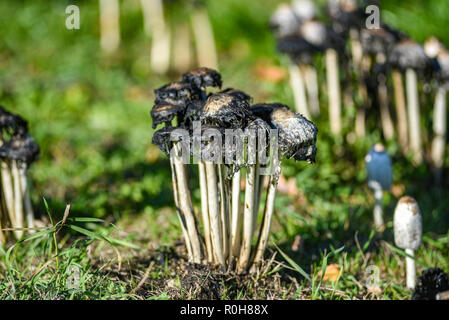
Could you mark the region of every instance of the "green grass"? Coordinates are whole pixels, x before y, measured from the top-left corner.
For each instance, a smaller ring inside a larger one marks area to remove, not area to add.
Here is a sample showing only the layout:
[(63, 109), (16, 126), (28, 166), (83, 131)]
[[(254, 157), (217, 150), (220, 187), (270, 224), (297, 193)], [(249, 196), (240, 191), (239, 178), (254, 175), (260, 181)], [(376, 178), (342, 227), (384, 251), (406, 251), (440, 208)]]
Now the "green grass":
[[(171, 252), (181, 234), (173, 207), (168, 160), (151, 143), (152, 132), (149, 112), (154, 97), (152, 90), (172, 79), (152, 74), (149, 65), (149, 42), (144, 34), (138, 1), (124, 1), (121, 14), (123, 40), (120, 51), (112, 57), (103, 57), (99, 45), (97, 1), (73, 1), (81, 7), (81, 30), (65, 30), (65, 7), (72, 1), (0, 1), (0, 104), (28, 119), (32, 133), (41, 147), (41, 159), (31, 168), (33, 204), (39, 217), (53, 226), (12, 246), (0, 249), (0, 299), (166, 299), (174, 296), (170, 291), (160, 291), (160, 283), (173, 279), (175, 284), (180, 281), (169, 266), (177, 262), (164, 251)], [(380, 236), (371, 232), (373, 198), (365, 183), (364, 154), (381, 136), (376, 120), (371, 119), (367, 138), (354, 144), (333, 137), (328, 128), (325, 96), (322, 101), (323, 117), (317, 121), (319, 132), (317, 163), (313, 166), (287, 161), (283, 168), (284, 175), (296, 179), (299, 192), (296, 197), (281, 195), (277, 198), (272, 240), (286, 256), (279, 253), (276, 258), (284, 263), (269, 270), (283, 272), (293, 279), (282, 283), (277, 297), (309, 299), (408, 299), (411, 293), (404, 288), (405, 259), (399, 250), (393, 247), (392, 217), (397, 198), (390, 194), (385, 199), (387, 230)], [(287, 79), (274, 83), (258, 77), (254, 69), (260, 65), (286, 67), (286, 59), (276, 54), (274, 41), (265, 24), (277, 1), (215, 1), (208, 4), (219, 52), (220, 69), (226, 86), (238, 87), (254, 96), (255, 101), (279, 101), (292, 106), (293, 100)], [(425, 165), (416, 168), (398, 153), (398, 145), (393, 141), (386, 144), (394, 162), (394, 184), (404, 188), (404, 193), (416, 197), (423, 213), (424, 237), (422, 246), (416, 254), (419, 273), (424, 267), (439, 266), (449, 273), (449, 200), (446, 196), (447, 182), (441, 190), (433, 185), (430, 168)], [(423, 41), (428, 35), (436, 34), (449, 46), (447, 1), (417, 1), (399, 2), (383, 1), (383, 19)], [(267, 294), (255, 287), (237, 288), (225, 283), (222, 298), (267, 298)], [(381, 292), (376, 296), (366, 289), (368, 266), (379, 267)], [(317, 273), (331, 264), (338, 264), (342, 273), (336, 283), (325, 282)], [(62, 225), (64, 211), (67, 203), (71, 204), (70, 218), (98, 218), (102, 220), (68, 220)], [(345, 135), (351, 131), (353, 110), (345, 108)], [(423, 106), (425, 126), (431, 129), (431, 104)], [(298, 235), (304, 243), (300, 251), (292, 251), (292, 244)], [(193, 181), (194, 203), (199, 206), (199, 188)], [(177, 291), (184, 299), (196, 296), (178, 287)], [(71, 286), (74, 269), (80, 278), (75, 289)], [(178, 8), (171, 18), (174, 24), (182, 18)], [(146, 274), (147, 280), (144, 285), (138, 286)], [(259, 281), (271, 281), (267, 274)], [(48, 200), (48, 209), (42, 197)]]

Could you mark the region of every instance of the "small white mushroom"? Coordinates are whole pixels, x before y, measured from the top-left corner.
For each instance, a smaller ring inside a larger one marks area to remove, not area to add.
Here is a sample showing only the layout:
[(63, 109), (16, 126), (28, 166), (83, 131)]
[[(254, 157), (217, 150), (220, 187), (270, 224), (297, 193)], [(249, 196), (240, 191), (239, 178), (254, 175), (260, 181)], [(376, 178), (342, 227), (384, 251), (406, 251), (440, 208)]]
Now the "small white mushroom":
[(408, 196), (404, 196), (399, 200), (394, 213), (394, 235), (396, 246), (405, 250), (406, 254), (408, 255), (406, 259), (407, 281), (407, 288), (412, 289), (415, 287), (416, 277), (416, 270), (414, 258), (414, 251), (418, 249), (421, 244), (422, 236), (422, 219), (419, 207), (416, 200)]
[(383, 231), (384, 227), (383, 210), (382, 198), (383, 198), (383, 190), (390, 190), (392, 184), (393, 172), (391, 160), (383, 145), (378, 143), (372, 147), (365, 158), (367, 172), (368, 174), (368, 186), (373, 190), (375, 198), (374, 215), (374, 224), (377, 231)]

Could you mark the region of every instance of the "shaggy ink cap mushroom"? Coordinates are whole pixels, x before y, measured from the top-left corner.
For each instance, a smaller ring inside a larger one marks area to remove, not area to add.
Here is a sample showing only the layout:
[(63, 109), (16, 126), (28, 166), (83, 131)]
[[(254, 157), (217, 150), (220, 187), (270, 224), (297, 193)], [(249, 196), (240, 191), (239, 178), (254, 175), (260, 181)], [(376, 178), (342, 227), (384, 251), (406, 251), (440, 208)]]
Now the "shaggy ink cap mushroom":
[(221, 93), (217, 93), (209, 96), (201, 111), (200, 119), (202, 123), (206, 124), (215, 125), (222, 128), (233, 129), (243, 128), (248, 120), (251, 119), (252, 115), (249, 109), (250, 107), (248, 101), (240, 99), (232, 95)]
[(162, 102), (158, 102), (160, 103), (154, 105), (150, 113), (153, 120), (153, 128), (154, 128), (158, 125), (164, 123), (169, 123), (177, 116), (181, 114), (185, 111), (185, 107), (181, 106), (174, 105)]
[(173, 127), (165, 127), (161, 129), (154, 132), (152, 139), (152, 143), (157, 146), (158, 146), (160, 150), (168, 156), (170, 156), (170, 151), (172, 146), (171, 133), (177, 128)]
[(176, 81), (178, 82), (173, 82), (163, 86), (159, 88), (154, 91), (156, 96), (155, 103), (156, 104), (164, 103), (179, 106), (185, 106), (190, 96), (191, 89), (189, 84), (181, 81)]
[(308, 21), (317, 17), (318, 10), (317, 7), (314, 2), (313, 2), (309, 0), (296, 0), (292, 1), (291, 7), (294, 13), (300, 22)]
[(277, 38), (280, 38), (293, 35), (296, 33), (299, 26), (299, 22), (298, 17), (295, 13), (290, 5), (286, 3), (281, 3), (276, 9), (270, 19), (269, 23), (269, 27)]
[(441, 82), (445, 83), (449, 82), (449, 52), (439, 40), (434, 37), (432, 37), (425, 41), (424, 48), (425, 52), (428, 57), (432, 59), (434, 63), (435, 77)]
[(11, 136), (22, 136), (27, 134), (28, 130), (28, 122), (18, 115), (16, 115), (4, 109), (4, 107), (0, 106), (0, 130), (1, 130), (0, 134), (3, 135), (4, 132)]
[(382, 26), (381, 28), (377, 29), (369, 29), (363, 28), (360, 33), (360, 39), (364, 54), (374, 56), (378, 54), (382, 54), (387, 55), (391, 51), (394, 46), (400, 39), (400, 34), (397, 32), (386, 26)]
[(219, 92), (220, 93), (230, 95), (241, 100), (244, 100), (248, 102), (249, 104), (252, 100), (252, 97), (246, 93), (240, 90), (232, 88), (228, 88)]
[(360, 29), (363, 27), (366, 20), (366, 15), (363, 8), (359, 7), (355, 0), (328, 0), (326, 7), (326, 12), (328, 16), (332, 19), (332, 23), (335, 31), (339, 33), (347, 33), (351, 27), (352, 28)]
[(398, 69), (404, 71), (408, 69), (412, 69), (416, 71), (420, 74), (425, 74), (432, 70), (432, 61), (426, 54), (423, 47), (419, 44), (413, 41), (408, 39), (409, 40), (403, 40), (396, 44), (392, 50), (389, 56), (389, 62), (393, 67)]
[(424, 270), (421, 276), (418, 277), (417, 284), (414, 291), (411, 300), (436, 300), (436, 294), (449, 290), (449, 277), (444, 271), (439, 268), (429, 268), (431, 269)]
[(222, 84), (221, 75), (215, 70), (206, 67), (202, 67), (183, 74), (182, 78), (183, 82), (188, 83), (195, 89), (199, 89), (207, 87), (217, 87), (221, 88)]
[(38, 159), (40, 150), (38, 146), (32, 137), (27, 134), (23, 136), (14, 136), (7, 142), (0, 147), (0, 158), (5, 159), (19, 161), (25, 163), (29, 165)]
[(377, 183), (381, 186), (383, 190), (390, 190), (392, 184), (393, 176), (393, 170), (391, 160), (383, 145), (377, 142), (369, 151), (365, 158), (366, 166), (368, 177), (368, 184)]
[(257, 104), (252, 107), (253, 114), (263, 119), (274, 129), (278, 129), (278, 138), (279, 148), (282, 156), (288, 159), (293, 158), (297, 161), (306, 161), (310, 163), (315, 162), (316, 150), (316, 142), (318, 130), (314, 123), (308, 120), (301, 115), (296, 113), (286, 106), (281, 104)]
[(422, 236), (422, 219), (420, 210), (416, 200), (408, 196), (404, 196), (399, 200), (394, 213), (394, 236), (396, 245), (400, 248), (404, 249), (417, 250), (421, 244)]

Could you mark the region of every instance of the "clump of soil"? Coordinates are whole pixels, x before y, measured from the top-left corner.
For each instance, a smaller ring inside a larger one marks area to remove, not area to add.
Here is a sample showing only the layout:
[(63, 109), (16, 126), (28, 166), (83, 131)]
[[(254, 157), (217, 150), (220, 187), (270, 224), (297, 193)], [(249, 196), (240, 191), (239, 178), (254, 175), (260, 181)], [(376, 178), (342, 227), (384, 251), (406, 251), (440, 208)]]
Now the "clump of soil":
[[(270, 272), (275, 267), (275, 263), (267, 263), (260, 268), (261, 272), (253, 274), (239, 274), (224, 272), (211, 266), (201, 265), (188, 262), (185, 257), (187, 256), (183, 245), (179, 245), (174, 248), (166, 248), (155, 250), (149, 250), (134, 257), (129, 257), (119, 272), (114, 267), (104, 268), (102, 272), (107, 273), (109, 277), (116, 281), (126, 282), (132, 295), (141, 299), (164, 296), (174, 300), (183, 299), (209, 300), (224, 299), (284, 299), (301, 298), (296, 296), (298, 284), (294, 278), (284, 272)], [(97, 266), (101, 263), (97, 261)], [(133, 288), (131, 283), (135, 284)]]

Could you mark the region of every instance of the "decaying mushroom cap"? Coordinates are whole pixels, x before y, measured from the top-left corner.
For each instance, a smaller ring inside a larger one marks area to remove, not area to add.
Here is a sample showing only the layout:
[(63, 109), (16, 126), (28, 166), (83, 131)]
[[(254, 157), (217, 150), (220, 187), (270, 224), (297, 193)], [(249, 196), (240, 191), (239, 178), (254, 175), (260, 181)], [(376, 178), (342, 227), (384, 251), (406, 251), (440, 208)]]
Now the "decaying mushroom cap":
[(442, 269), (438, 268), (429, 268), (431, 269), (424, 270), (421, 276), (418, 277), (417, 284), (414, 291), (412, 296), (412, 300), (436, 300), (436, 295), (441, 292), (449, 290), (449, 277)]
[(396, 43), (400, 38), (400, 34), (390, 28), (384, 26), (379, 29), (368, 29), (364, 28), (361, 30), (360, 37), (363, 50), (365, 54), (370, 55), (375, 55), (380, 53), (385, 54), (389, 53)]
[(310, 163), (315, 162), (316, 150), (316, 142), (318, 130), (314, 124), (301, 115), (294, 112), (291, 109), (284, 105), (275, 103), (277, 104), (258, 104), (253, 106), (252, 109), (253, 114), (263, 119), (274, 129), (278, 129), (279, 143), (279, 148), (282, 155), (286, 158), (293, 158), (297, 161), (306, 161)]
[(193, 87), (198, 89), (208, 87), (221, 87), (222, 83), (221, 76), (218, 72), (210, 68), (202, 67), (183, 74), (183, 82), (189, 83)]
[(269, 26), (272, 31), (277, 38), (280, 38), (293, 35), (297, 32), (299, 25), (298, 17), (292, 9), (289, 4), (281, 3), (277, 8), (271, 17), (269, 22)]
[(154, 132), (152, 139), (152, 143), (158, 146), (160, 150), (166, 154), (168, 156), (169, 156), (172, 144), (171, 136), (172, 132), (177, 128), (174, 127), (165, 127), (161, 129)]
[(314, 2), (313, 2), (309, 0), (296, 0), (292, 1), (291, 7), (293, 11), (296, 16), (301, 22), (313, 19), (317, 17), (318, 10)]
[(449, 52), (439, 40), (434, 37), (432, 37), (425, 41), (424, 47), (425, 53), (437, 63), (437, 68), (436, 77), (440, 80), (444, 82), (449, 82)]
[(241, 100), (246, 100), (247, 102), (251, 102), (252, 98), (251, 96), (244, 92), (243, 91), (231, 88), (227, 88), (227, 89), (220, 91), (219, 93), (230, 95)]
[(394, 236), (396, 245), (403, 249), (417, 250), (421, 244), (422, 234), (422, 219), (419, 207), (415, 199), (408, 196), (404, 196), (399, 200), (394, 213)]
[(425, 52), (423, 47), (419, 44), (411, 40), (404, 40), (395, 45), (389, 57), (389, 62), (393, 67), (403, 71), (410, 68), (415, 70), (421, 73), (426, 72), (432, 68), (432, 62)]
[(360, 29), (363, 25), (366, 20), (364, 10), (359, 6), (355, 0), (330, 0), (327, 2), (326, 11), (327, 15), (332, 19), (332, 22), (336, 32), (341, 33), (345, 33), (351, 28), (355, 28)]
[(176, 81), (178, 82), (173, 82), (163, 86), (159, 88), (154, 91), (156, 96), (155, 103), (158, 104), (162, 103), (165, 104), (169, 104), (177, 106), (185, 106), (187, 101), (189, 98), (191, 89), (189, 84), (181, 81)]
[(172, 121), (175, 117), (175, 116), (179, 115), (183, 113), (185, 109), (185, 107), (176, 105), (174, 105), (162, 102), (158, 102), (160, 103), (154, 105), (150, 113), (153, 120), (153, 128), (162, 123), (167, 123)]
[(225, 128), (243, 128), (248, 120), (251, 118), (251, 113), (249, 109), (249, 104), (247, 100), (243, 100), (231, 95), (222, 93), (218, 93), (209, 96), (201, 111), (200, 119), (202, 123), (206, 124), (215, 125)]
[(14, 136), (7, 142), (0, 147), (0, 158), (5, 159), (19, 161), (28, 164), (28, 165), (37, 160), (40, 152), (39, 147), (35, 142), (34, 139), (27, 134), (23, 136)]
[(373, 185), (373, 183), (377, 183), (384, 190), (390, 190), (392, 184), (393, 176), (393, 170), (390, 156), (388, 154), (382, 144), (378, 143), (370, 149), (365, 159), (368, 176), (368, 183), (370, 187), (376, 188), (376, 185)]
[(28, 122), (18, 115), (11, 113), (4, 109), (4, 107), (0, 106), (0, 139), (4, 132), (11, 136), (15, 135), (24, 136), (28, 131)]
[(298, 35), (290, 36), (278, 39), (277, 44), (277, 50), (281, 53), (285, 54), (289, 56), (291, 60), (297, 63), (304, 63), (309, 64), (313, 62), (312, 55), (313, 54), (321, 51), (319, 47), (315, 46), (307, 41), (303, 39), (303, 37)]

